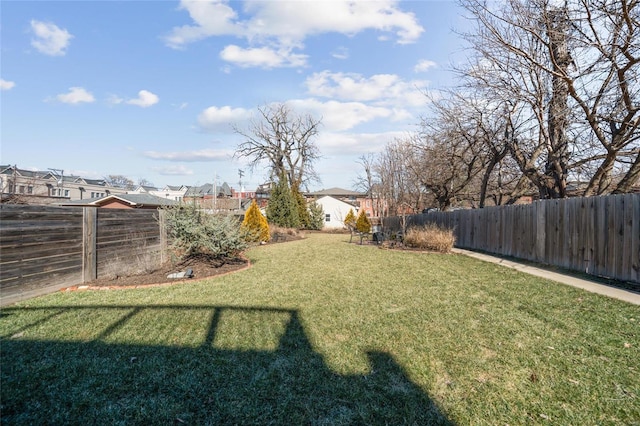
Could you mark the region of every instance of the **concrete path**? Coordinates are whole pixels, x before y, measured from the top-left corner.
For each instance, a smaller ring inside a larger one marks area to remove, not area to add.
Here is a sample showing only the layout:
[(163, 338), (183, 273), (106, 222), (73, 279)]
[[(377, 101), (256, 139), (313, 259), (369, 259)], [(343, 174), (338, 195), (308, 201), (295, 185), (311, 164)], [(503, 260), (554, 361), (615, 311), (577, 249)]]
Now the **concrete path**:
[(625, 301), (633, 304), (640, 305), (640, 294), (630, 291), (613, 287), (594, 281), (579, 278), (566, 274), (551, 271), (505, 259), (485, 254), (462, 249), (454, 248), (452, 252), (469, 256), (477, 259), (502, 265), (526, 273), (558, 282), (568, 285), (583, 289), (587, 291), (603, 295)]

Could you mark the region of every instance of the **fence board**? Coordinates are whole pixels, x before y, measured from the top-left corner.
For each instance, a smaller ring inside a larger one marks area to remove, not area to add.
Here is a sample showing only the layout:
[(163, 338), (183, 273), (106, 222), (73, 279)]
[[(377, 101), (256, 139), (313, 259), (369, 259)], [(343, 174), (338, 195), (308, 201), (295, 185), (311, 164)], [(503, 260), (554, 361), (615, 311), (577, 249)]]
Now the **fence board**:
[[(530, 260), (609, 278), (640, 283), (640, 193), (596, 197), (538, 201), (528, 205), (490, 207), (479, 210), (458, 210), (451, 212), (434, 212), (423, 215), (415, 215), (407, 222), (424, 224), (436, 223), (454, 230), (457, 247), (483, 251)], [(382, 225), (391, 230), (399, 229), (400, 221), (393, 218), (385, 218)]]
[(166, 239), (161, 233), (160, 214), (155, 210), (87, 209), (67, 207), (0, 205), (0, 286), (2, 304), (12, 303), (27, 297), (45, 293), (62, 287), (81, 284), (106, 273), (99, 268), (115, 268), (124, 272), (134, 263), (149, 268), (159, 265), (163, 258), (162, 250), (166, 247)]
[(632, 237), (631, 250), (631, 262), (630, 281), (640, 282), (640, 197), (631, 198), (631, 205), (632, 203), (631, 212), (632, 210), (631, 216), (632, 226), (631, 233)]

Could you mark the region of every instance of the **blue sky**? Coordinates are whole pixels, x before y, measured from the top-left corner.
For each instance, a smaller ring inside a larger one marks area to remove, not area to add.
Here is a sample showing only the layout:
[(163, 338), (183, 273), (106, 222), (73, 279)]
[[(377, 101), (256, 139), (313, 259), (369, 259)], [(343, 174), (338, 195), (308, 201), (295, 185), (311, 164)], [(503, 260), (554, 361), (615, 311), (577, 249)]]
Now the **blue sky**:
[(463, 58), (462, 42), (452, 29), (460, 29), (466, 23), (454, 1), (238, 1), (2, 1), (0, 8), (1, 30), (0, 85), (1, 163), (28, 169), (63, 169), (68, 174), (97, 178), (114, 174), (151, 181), (156, 185), (200, 185), (218, 179), (237, 187), (239, 169), (245, 170), (244, 187), (251, 190), (266, 179), (265, 169), (250, 171), (245, 162), (232, 156), (242, 137), (232, 131), (232, 125), (246, 129), (257, 108), (273, 102), (286, 103), (295, 111), (323, 120), (316, 142), (323, 158), (315, 165), (322, 182), (312, 185), (311, 190), (333, 187), (351, 188), (361, 170), (356, 160), (363, 154), (380, 151), (385, 144), (414, 130), (428, 105), (423, 93), (451, 84), (450, 64)]

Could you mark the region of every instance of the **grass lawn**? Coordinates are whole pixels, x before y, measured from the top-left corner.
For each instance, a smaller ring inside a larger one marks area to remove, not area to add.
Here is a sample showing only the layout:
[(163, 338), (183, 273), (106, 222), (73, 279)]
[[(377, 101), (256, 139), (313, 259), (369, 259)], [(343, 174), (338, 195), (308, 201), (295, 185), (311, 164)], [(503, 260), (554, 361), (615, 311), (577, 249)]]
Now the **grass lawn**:
[(370, 424), (501, 424), (624, 425), (640, 424), (640, 307), (462, 256), (393, 251), (347, 243), (348, 235), (310, 234), (306, 240), (257, 247), (248, 251), (253, 267), (237, 274), (187, 284), (150, 289), (57, 293), (1, 309), (1, 424)]

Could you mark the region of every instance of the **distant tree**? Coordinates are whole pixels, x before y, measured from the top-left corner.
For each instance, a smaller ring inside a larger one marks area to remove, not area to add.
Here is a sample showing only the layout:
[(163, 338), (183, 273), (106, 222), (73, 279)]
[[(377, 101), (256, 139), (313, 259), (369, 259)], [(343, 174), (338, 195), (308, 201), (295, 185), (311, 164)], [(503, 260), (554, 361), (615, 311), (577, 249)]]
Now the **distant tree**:
[(311, 222), (311, 218), (309, 210), (307, 201), (302, 193), (297, 186), (292, 186), (291, 191), (294, 199), (296, 203), (299, 219), (300, 224), (300, 228), (306, 229), (310, 229)]
[(348, 228), (355, 228), (356, 226), (356, 216), (353, 210), (354, 209), (350, 209), (343, 221), (344, 225)]
[(131, 190), (135, 189), (135, 185), (134, 181), (127, 177), (123, 175), (110, 175), (105, 178), (105, 180), (107, 183), (115, 187), (124, 189)]
[(373, 153), (367, 153), (369, 154), (359, 156), (357, 163), (361, 165), (365, 174), (356, 176), (355, 186), (359, 189), (367, 194), (373, 210), (373, 216), (380, 216), (382, 208), (381, 203), (382, 202), (380, 194), (381, 190), (380, 182), (377, 175), (375, 174), (376, 158)]
[(316, 230), (320, 230), (324, 227), (325, 215), (324, 211), (322, 207), (318, 202), (313, 201), (309, 203), (310, 226), (309, 229)]
[(249, 158), (252, 171), (264, 162), (268, 163), (272, 179), (279, 178), (284, 173), (292, 187), (301, 187), (312, 181), (319, 181), (312, 164), (320, 157), (318, 148), (313, 140), (318, 133), (321, 121), (310, 115), (298, 115), (284, 104), (272, 104), (257, 108), (261, 116), (261, 121), (252, 121), (248, 129), (244, 130), (234, 127), (235, 132), (244, 137), (245, 141), (238, 146), (235, 156)]
[(356, 222), (356, 229), (360, 232), (367, 233), (371, 231), (371, 224), (364, 210), (361, 210), (358, 215)]
[(255, 199), (252, 201), (250, 206), (245, 213), (243, 223), (242, 221), (241, 230), (245, 233), (247, 241), (269, 241), (270, 237), (269, 226), (267, 220), (261, 212)]
[(142, 178), (138, 180), (138, 185), (140, 186), (155, 187), (155, 185), (150, 181), (144, 178)]
[(269, 223), (288, 228), (300, 228), (300, 222), (299, 213), (295, 198), (288, 183), (287, 175), (282, 173), (277, 183), (273, 186), (267, 208), (267, 218)]

